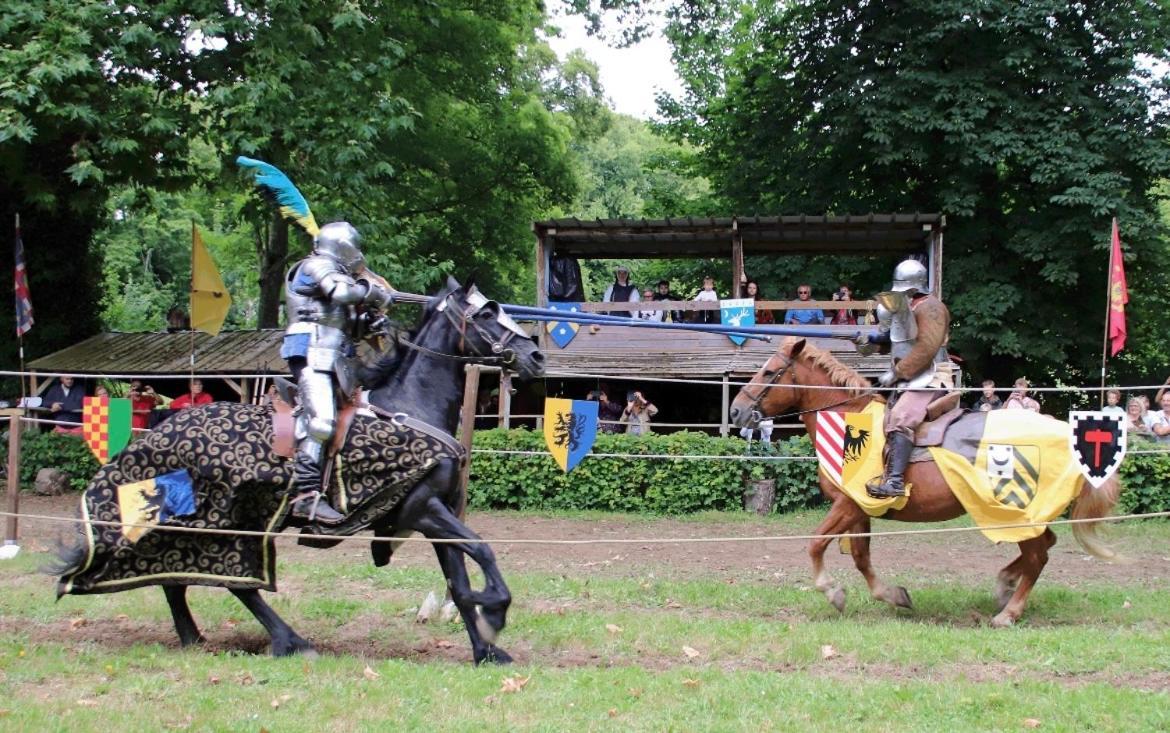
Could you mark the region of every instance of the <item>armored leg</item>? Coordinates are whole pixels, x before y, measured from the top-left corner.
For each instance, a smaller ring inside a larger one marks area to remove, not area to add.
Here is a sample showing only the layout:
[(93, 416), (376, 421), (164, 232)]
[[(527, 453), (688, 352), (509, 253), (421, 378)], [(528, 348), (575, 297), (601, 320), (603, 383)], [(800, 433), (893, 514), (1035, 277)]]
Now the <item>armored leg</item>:
[(871, 497), (880, 499), (901, 497), (905, 495), (904, 480), (904, 474), (914, 447), (913, 439), (900, 432), (895, 432), (888, 435), (890, 443), (884, 480), (878, 485), (867, 484), (867, 492)]
[(345, 518), (324, 499), (322, 492), (322, 459), (325, 447), (331, 439), (336, 422), (332, 376), (327, 373), (305, 369), (300, 375), (298, 382), (302, 411), (297, 426), (298, 445), (294, 462), (294, 474), (290, 492), (293, 497), (303, 497), (294, 503), (291, 513), (294, 517), (325, 524), (337, 524)]

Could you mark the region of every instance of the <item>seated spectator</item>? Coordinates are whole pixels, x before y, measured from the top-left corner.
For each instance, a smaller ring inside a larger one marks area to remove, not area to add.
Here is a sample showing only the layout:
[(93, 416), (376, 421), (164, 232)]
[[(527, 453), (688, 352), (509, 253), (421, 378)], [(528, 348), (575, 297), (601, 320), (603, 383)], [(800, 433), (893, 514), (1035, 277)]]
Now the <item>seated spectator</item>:
[(176, 398), (171, 402), (170, 407), (173, 411), (208, 404), (214, 401), (210, 394), (203, 391), (203, 382), (199, 379), (193, 379), (190, 383), (189, 392)]
[[(640, 310), (636, 312), (636, 317), (640, 320), (661, 322), (665, 321), (666, 313), (664, 310), (653, 309), (651, 310)], [(652, 290), (647, 289), (642, 293), (641, 302), (646, 303), (652, 303), (654, 299), (654, 294)]]
[[(833, 325), (858, 325), (861, 314), (859, 311), (850, 309), (837, 309), (833, 313), (829, 322)], [(842, 283), (837, 291), (832, 295), (832, 300), (841, 301), (849, 301), (853, 299), (853, 294), (851, 288), (846, 284)]]
[[(653, 299), (657, 301), (678, 301), (682, 299), (670, 291), (670, 282), (664, 279), (657, 283), (656, 291), (653, 295)], [(680, 323), (684, 321), (682, 311), (675, 310), (668, 313), (672, 322)], [(666, 315), (664, 312), (664, 320)]]
[(162, 401), (160, 396), (156, 394), (153, 388), (149, 385), (143, 386), (142, 379), (131, 379), (128, 394), (132, 404), (132, 428), (138, 430), (149, 429), (152, 412)]
[(1004, 405), (1004, 409), (1024, 409), (1033, 411), (1039, 413), (1041, 408), (1039, 403), (1034, 399), (1027, 396), (1029, 384), (1026, 378), (1021, 377), (1014, 382), (1014, 389), (1007, 400)]
[(627, 395), (627, 404), (621, 415), (620, 422), (627, 424), (626, 433), (632, 435), (645, 435), (651, 433), (650, 422), (652, 417), (657, 414), (658, 408), (647, 400), (639, 391), (629, 391)]
[(94, 397), (102, 398), (101, 397), (109, 398), (110, 396), (108, 389), (103, 385), (100, 384), (95, 388)]
[(42, 404), (48, 407), (54, 421), (74, 424), (59, 424), (54, 427), (54, 432), (66, 432), (73, 433), (80, 432), (80, 425), (82, 418), (84, 392), (83, 388), (75, 383), (75, 378), (71, 376), (62, 376), (57, 383), (51, 386), (45, 393)]
[[(823, 313), (820, 309), (810, 308), (788, 309), (783, 324), (818, 325), (825, 323), (825, 318)], [(809, 301), (811, 298), (811, 287), (807, 284), (800, 284), (797, 289), (797, 296), (800, 301)]]
[[(755, 308), (755, 324), (770, 325), (775, 324), (775, 319), (773, 311), (767, 309)], [(746, 285), (746, 297), (759, 301), (766, 300), (765, 296), (762, 293), (757, 282), (753, 280), (749, 280)]]
[(622, 409), (619, 403), (609, 401), (605, 390), (594, 390), (587, 393), (586, 400), (599, 402), (598, 416), (599, 426), (599, 431), (614, 434), (620, 431), (620, 423), (622, 415)]
[[(697, 302), (713, 302), (717, 303), (720, 299), (715, 289), (713, 277), (708, 275), (703, 278), (703, 284), (702, 288), (696, 295), (693, 300)], [(719, 324), (721, 321), (721, 315), (719, 309), (717, 308), (713, 310), (705, 310), (699, 311), (695, 321), (710, 324)]]
[(1102, 408), (1102, 412), (1122, 415), (1126, 413), (1126, 408), (1120, 407), (1121, 395), (1121, 391), (1115, 388), (1107, 389), (1105, 394), (1106, 398), (1106, 405)]
[[(603, 302), (640, 302), (638, 287), (629, 282), (629, 269), (624, 265), (618, 265), (615, 269), (615, 281), (606, 288), (603, 298)], [(630, 317), (634, 315), (632, 311), (624, 310), (622, 311), (609, 311), (610, 316)]]
[(972, 406), (972, 410), (983, 412), (1000, 409), (1004, 406), (1002, 401), (995, 393), (995, 384), (993, 380), (987, 379), (982, 382), (982, 395)]
[(1170, 392), (1165, 392), (1162, 394), (1161, 405), (1162, 409), (1152, 415), (1148, 422), (1155, 441), (1160, 445), (1170, 445)]
[(1149, 440), (1153, 440), (1154, 434), (1142, 416), (1142, 412), (1143, 406), (1141, 400), (1135, 397), (1130, 399), (1127, 404), (1126, 415), (1127, 430), (1129, 435)]

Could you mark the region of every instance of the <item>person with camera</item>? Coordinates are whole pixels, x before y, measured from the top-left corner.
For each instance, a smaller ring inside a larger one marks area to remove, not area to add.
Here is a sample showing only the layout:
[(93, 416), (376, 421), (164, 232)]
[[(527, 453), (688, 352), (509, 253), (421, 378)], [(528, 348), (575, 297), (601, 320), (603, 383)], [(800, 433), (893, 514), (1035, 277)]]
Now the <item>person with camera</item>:
[(607, 394), (603, 389), (589, 391), (586, 400), (599, 402), (598, 415), (599, 431), (606, 433), (614, 434), (619, 432), (621, 419), (623, 412), (619, 403), (609, 400)]
[(150, 417), (154, 409), (162, 402), (162, 398), (156, 393), (151, 385), (143, 385), (142, 379), (131, 379), (128, 393), (132, 406), (132, 430), (147, 430), (150, 426)]
[(640, 391), (629, 391), (626, 396), (627, 404), (621, 415), (620, 422), (627, 424), (626, 433), (630, 435), (645, 435), (651, 432), (650, 426), (652, 417), (658, 413), (658, 407), (646, 400)]
[(1038, 401), (1028, 396), (1029, 383), (1026, 378), (1022, 377), (1014, 381), (1014, 389), (1004, 404), (1004, 409), (1024, 409), (1039, 413), (1042, 410)]
[[(856, 325), (858, 322), (858, 311), (850, 309), (842, 309), (835, 310), (830, 320), (830, 325)], [(832, 300), (837, 301), (851, 301), (853, 297), (851, 289), (847, 284), (842, 283), (837, 291), (833, 293)]]

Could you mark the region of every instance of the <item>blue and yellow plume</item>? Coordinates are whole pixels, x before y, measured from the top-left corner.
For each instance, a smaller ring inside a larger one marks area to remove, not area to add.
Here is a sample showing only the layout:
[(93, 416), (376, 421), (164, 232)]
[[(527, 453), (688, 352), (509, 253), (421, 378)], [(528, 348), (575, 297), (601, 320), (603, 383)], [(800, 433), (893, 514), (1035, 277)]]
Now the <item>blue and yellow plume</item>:
[(305, 198), (288, 177), (273, 165), (243, 156), (238, 156), (236, 162), (241, 167), (254, 173), (254, 182), (261, 191), (274, 200), (279, 205), (282, 215), (287, 219), (294, 222), (312, 236), (316, 236), (320, 230)]

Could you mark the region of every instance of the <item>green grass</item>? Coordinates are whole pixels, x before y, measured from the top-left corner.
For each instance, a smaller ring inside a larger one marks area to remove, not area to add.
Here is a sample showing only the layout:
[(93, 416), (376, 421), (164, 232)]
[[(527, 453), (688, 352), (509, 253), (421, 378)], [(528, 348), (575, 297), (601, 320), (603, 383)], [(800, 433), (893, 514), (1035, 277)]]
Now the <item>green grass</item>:
[[(52, 579), (35, 572), (46, 558), (25, 554), (0, 566), (0, 731), (108, 731), (113, 723), (127, 730), (295, 731), (436, 730), (755, 730), (1026, 730), (1036, 720), (1043, 731), (1170, 730), (1170, 589), (1140, 577), (1124, 582), (1077, 582), (1075, 589), (1043, 578), (1020, 625), (1005, 631), (985, 625), (994, 611), (989, 578), (978, 584), (946, 581), (907, 571), (897, 579), (911, 586), (916, 609), (900, 613), (870, 599), (858, 577), (843, 570), (836, 574), (851, 592), (847, 612), (839, 616), (808, 583), (806, 568), (790, 568), (782, 581), (767, 573), (702, 572), (695, 577), (510, 571), (507, 577), (516, 599), (500, 644), (520, 660), (514, 668), (472, 668), (461, 625), (413, 623), (414, 611), (425, 592), (442, 588), (437, 568), (392, 565), (379, 570), (357, 556), (322, 553), (319, 561), (280, 562), (281, 593), (268, 597), (274, 608), (325, 652), (320, 659), (275, 659), (238, 650), (263, 648), (263, 631), (231, 594), (213, 589), (192, 589), (191, 605), (213, 649), (178, 651), (162, 592), (155, 588), (53, 601)], [(1133, 551), (1168, 552), (1167, 525), (1150, 522), (1114, 528), (1119, 543)], [(818, 520), (810, 513), (773, 521), (778, 533), (800, 533)], [(501, 691), (503, 681), (514, 674), (529, 680), (519, 692)], [(915, 540), (922, 549), (946, 542), (940, 535)], [(735, 521), (733, 515), (713, 515), (695, 523)]]

